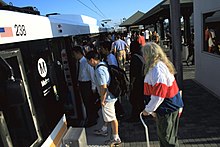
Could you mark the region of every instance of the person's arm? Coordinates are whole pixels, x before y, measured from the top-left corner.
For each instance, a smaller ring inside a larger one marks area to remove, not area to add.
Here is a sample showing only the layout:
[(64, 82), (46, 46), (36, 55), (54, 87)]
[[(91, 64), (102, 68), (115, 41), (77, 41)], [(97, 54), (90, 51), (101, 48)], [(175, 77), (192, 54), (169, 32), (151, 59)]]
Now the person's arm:
[(88, 75), (89, 74), (92, 86), (92, 91), (95, 92), (96, 90), (96, 88), (94, 76), (95, 75), (94, 72), (94, 68), (88, 64), (87, 63), (88, 69), (87, 67), (88, 71)]
[[(100, 69), (97, 71), (96, 72), (96, 76), (98, 81), (97, 86), (99, 86), (100, 90), (99, 92), (101, 101), (101, 105), (104, 106), (105, 106), (107, 94), (107, 83), (106, 72), (104, 70)], [(99, 68), (101, 68), (100, 66)], [(107, 68), (106, 66), (105, 68)]]
[(138, 71), (139, 65), (137, 57), (138, 58), (137, 56), (133, 54), (131, 58), (130, 67), (130, 90), (134, 89), (133, 88), (133, 85), (136, 79), (136, 76), (140, 73), (137, 73), (141, 71), (139, 69)]
[(168, 86), (164, 86), (167, 85), (166, 80), (166, 75), (165, 77), (164, 73), (158, 72), (158, 70), (155, 70), (152, 74), (151, 72), (152, 76), (150, 78), (150, 83), (154, 83), (151, 85), (149, 84), (148, 81), (144, 83), (144, 94), (147, 95), (151, 95), (151, 98), (149, 102), (145, 107), (144, 112), (143, 110), (144, 115), (148, 115), (153, 113), (153, 112), (157, 110), (157, 109), (164, 100), (167, 92)]
[(107, 84), (103, 84), (105, 85), (101, 85), (100, 88), (100, 93), (101, 105), (104, 106), (105, 106), (105, 102), (107, 95)]
[(125, 50), (129, 49), (128, 48), (128, 44), (124, 41)]
[(145, 111), (149, 114), (148, 115), (153, 113), (155, 110), (156, 112), (156, 110), (164, 100), (164, 98), (157, 96), (151, 95), (151, 99), (147, 105), (146, 106), (144, 110)]
[(113, 52), (115, 56), (117, 51), (116, 47), (115, 42), (113, 42), (112, 46), (113, 48)]
[(160, 42), (159, 41), (159, 35), (157, 33), (156, 38), (156, 43)]

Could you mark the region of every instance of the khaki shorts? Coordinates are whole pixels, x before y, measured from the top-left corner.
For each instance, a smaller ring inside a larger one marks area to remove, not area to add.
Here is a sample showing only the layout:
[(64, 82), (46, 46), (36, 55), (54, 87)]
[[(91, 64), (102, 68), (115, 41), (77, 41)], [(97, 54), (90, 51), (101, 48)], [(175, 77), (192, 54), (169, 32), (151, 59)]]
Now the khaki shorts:
[(115, 106), (115, 102), (117, 101), (112, 101), (114, 102), (106, 102), (106, 104), (103, 108), (102, 106), (102, 112), (103, 118), (105, 122), (110, 122), (114, 120), (116, 120)]
[(118, 61), (122, 60), (126, 58), (126, 53), (125, 49), (123, 50), (121, 50), (117, 52), (117, 59)]

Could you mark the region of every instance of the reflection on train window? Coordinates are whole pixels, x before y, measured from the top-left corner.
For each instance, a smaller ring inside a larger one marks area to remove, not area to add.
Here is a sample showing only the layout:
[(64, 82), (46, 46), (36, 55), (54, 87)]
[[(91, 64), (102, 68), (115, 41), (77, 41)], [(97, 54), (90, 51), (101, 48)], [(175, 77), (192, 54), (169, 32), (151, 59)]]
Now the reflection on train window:
[(204, 39), (204, 45), (203, 43), (204, 48), (203, 50), (207, 52), (220, 55), (220, 9), (219, 11), (215, 11), (207, 13), (206, 12), (203, 16), (204, 24), (204, 35), (203, 33)]

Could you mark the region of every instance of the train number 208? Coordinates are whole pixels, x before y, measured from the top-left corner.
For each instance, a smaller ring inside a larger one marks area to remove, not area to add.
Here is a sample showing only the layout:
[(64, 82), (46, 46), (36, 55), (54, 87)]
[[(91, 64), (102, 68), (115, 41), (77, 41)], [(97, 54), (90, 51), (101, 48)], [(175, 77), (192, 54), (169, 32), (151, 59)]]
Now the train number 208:
[(14, 27), (16, 30), (16, 36), (26, 36), (26, 30), (24, 25), (20, 25), (19, 23), (19, 25), (15, 24)]

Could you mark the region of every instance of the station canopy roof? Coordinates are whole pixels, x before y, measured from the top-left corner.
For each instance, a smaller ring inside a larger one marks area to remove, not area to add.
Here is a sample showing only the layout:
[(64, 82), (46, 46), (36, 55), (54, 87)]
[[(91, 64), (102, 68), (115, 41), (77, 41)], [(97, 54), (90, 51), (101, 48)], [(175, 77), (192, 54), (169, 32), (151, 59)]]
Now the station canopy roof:
[[(139, 19), (133, 24), (131, 25), (150, 25), (155, 23), (160, 20), (169, 19), (170, 17), (170, 0), (164, 0), (147, 12)], [(193, 11), (193, 0), (180, 0), (180, 7), (181, 15), (185, 15), (187, 14), (191, 15)]]
[(7, 5), (3, 0), (0, 0), (0, 6), (4, 6)]
[(123, 27), (131, 26), (144, 15), (144, 13), (140, 11), (138, 11), (130, 17), (118, 26)]

